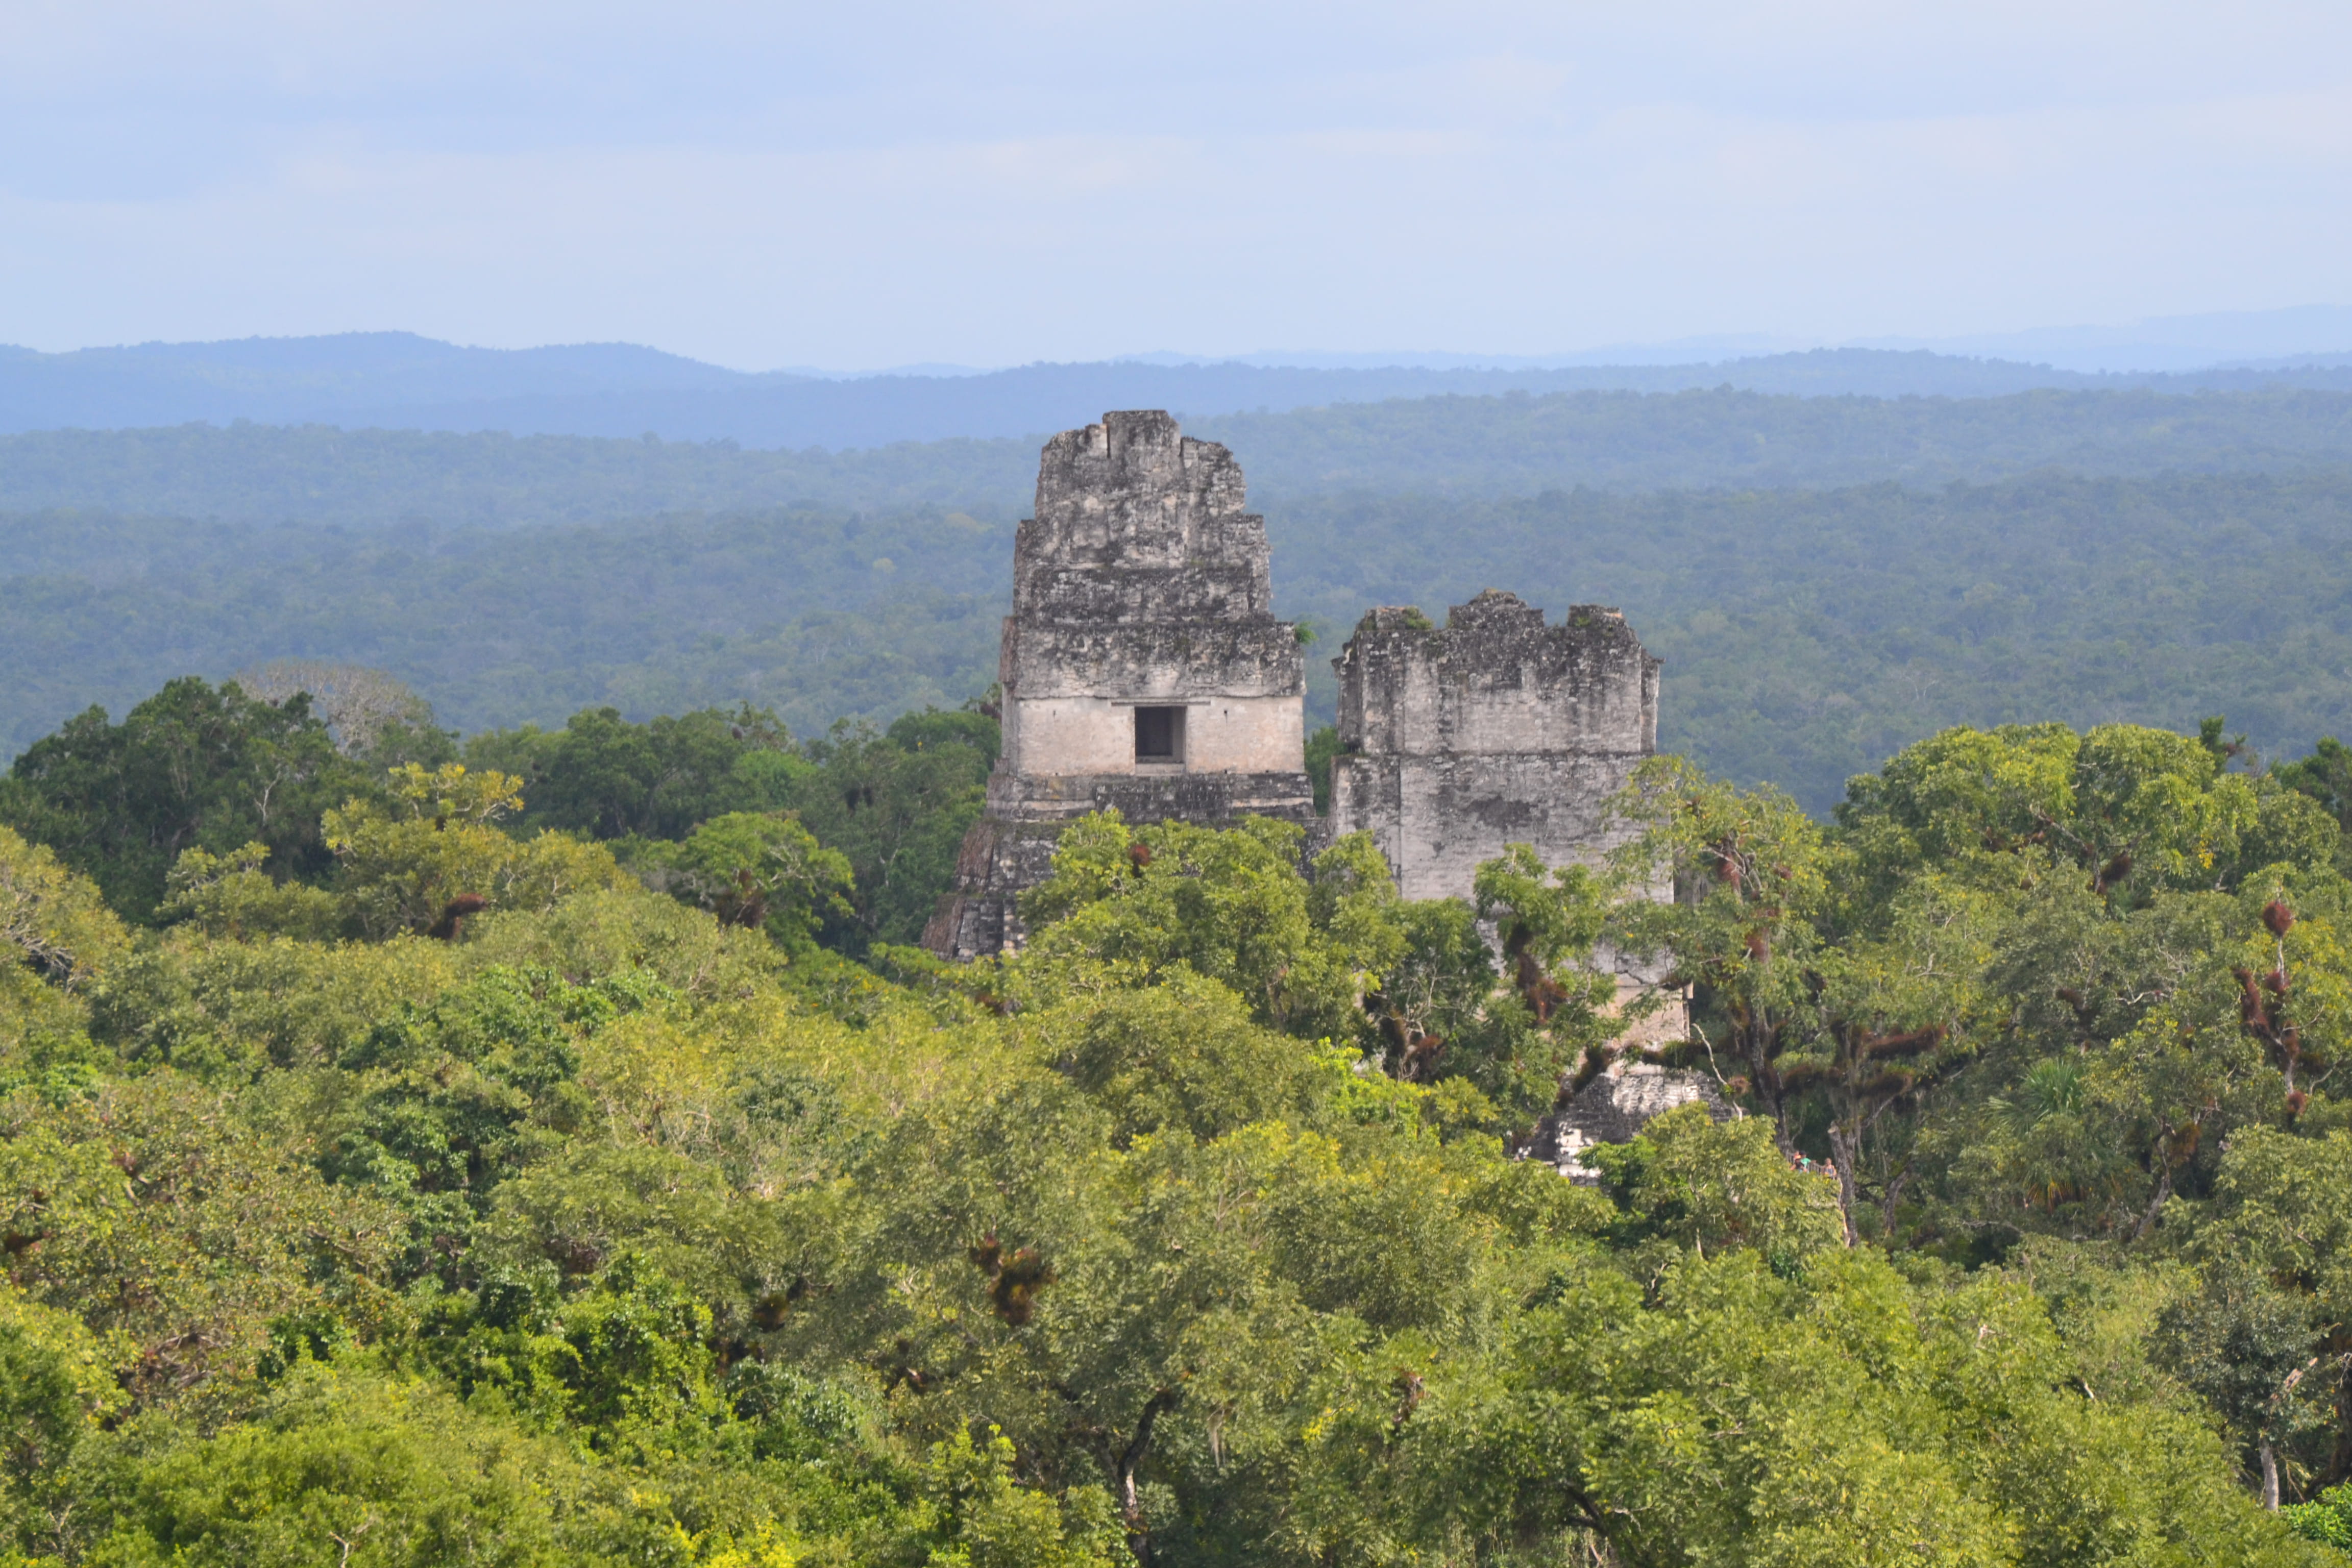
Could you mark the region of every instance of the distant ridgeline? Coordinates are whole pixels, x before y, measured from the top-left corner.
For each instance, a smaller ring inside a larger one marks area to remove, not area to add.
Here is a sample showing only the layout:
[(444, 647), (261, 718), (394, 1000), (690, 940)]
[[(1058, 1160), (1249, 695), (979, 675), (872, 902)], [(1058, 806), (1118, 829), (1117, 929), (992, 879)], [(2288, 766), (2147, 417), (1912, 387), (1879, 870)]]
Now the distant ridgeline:
[(136, 346), (50, 354), (0, 347), (0, 431), (147, 426), (212, 421), (635, 437), (648, 431), (677, 440), (730, 439), (763, 448), (856, 447), (954, 437), (1026, 437), (1065, 426), (1104, 407), (1168, 406), (1189, 417), (1429, 396), (1607, 391), (1656, 393), (1725, 386), (1780, 395), (1983, 397), (2035, 389), (2198, 391), (2283, 387), (2352, 391), (2352, 365), (2340, 354), (2167, 374), (2087, 374), (2035, 364), (1910, 351), (1845, 349), (1759, 355), (1706, 363), (1437, 368), (1412, 365), (1337, 368), (1219, 362), (1042, 364), (971, 374), (883, 374), (852, 377), (740, 373), (628, 344), (591, 344), (511, 351), (465, 348), (399, 332)]

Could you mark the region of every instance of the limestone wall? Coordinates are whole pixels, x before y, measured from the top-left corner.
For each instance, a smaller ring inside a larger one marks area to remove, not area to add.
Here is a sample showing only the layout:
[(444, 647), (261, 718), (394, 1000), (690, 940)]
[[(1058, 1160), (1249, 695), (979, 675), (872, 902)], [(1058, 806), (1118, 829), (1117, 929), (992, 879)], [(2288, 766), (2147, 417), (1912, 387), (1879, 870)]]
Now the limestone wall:
[[(1009, 751), (1016, 730), (1020, 773), (1039, 775), (1258, 772), (1267, 758), (1304, 757), (1303, 713), (1299, 700), (1286, 696), (1197, 697), (1148, 692), (1139, 699), (1113, 699), (1085, 695), (1031, 698), (1007, 706)], [(1134, 708), (1151, 701), (1183, 706), (1185, 710), (1181, 761), (1145, 762), (1136, 756)]]
[(1444, 628), (1432, 627), (1415, 610), (1381, 609), (1367, 616), (1335, 666), (1341, 676), (1339, 726), (1342, 742), (1370, 754), (1423, 755), (1650, 754), (1655, 748), (1659, 661), (1646, 654), (1618, 610), (1596, 605), (1572, 606), (1563, 626), (1547, 627), (1544, 612), (1507, 593), (1489, 589), (1467, 605), (1454, 607)]
[(1388, 857), (1406, 898), (1469, 897), (1475, 867), (1516, 842), (1530, 843), (1549, 865), (1593, 861), (1612, 842), (1603, 804), (1655, 748), (1660, 667), (1614, 608), (1580, 605), (1557, 626), (1513, 595), (1488, 589), (1435, 627), (1415, 609), (1386, 608), (1368, 614), (1339, 659), (1340, 756), (1334, 762), (1332, 831), (1369, 831)]
[(1335, 835), (1367, 829), (1387, 857), (1406, 899), (1470, 898), (1475, 867), (1512, 843), (1531, 844), (1549, 866), (1593, 862), (1615, 840), (1607, 830), (1601, 804), (1625, 783), (1641, 753), (1396, 754), (1343, 754), (1335, 760), (1330, 825)]
[(1721, 1123), (1737, 1114), (1706, 1075), (1695, 1071), (1672, 1069), (1637, 1060), (1623, 1060), (1599, 1074), (1564, 1106), (1539, 1121), (1528, 1143), (1517, 1151), (1517, 1157), (1541, 1160), (1579, 1184), (1597, 1184), (1598, 1173), (1584, 1163), (1584, 1152), (1599, 1144), (1624, 1143), (1640, 1135), (1647, 1122), (1666, 1111), (1695, 1100), (1704, 1104), (1712, 1119)]

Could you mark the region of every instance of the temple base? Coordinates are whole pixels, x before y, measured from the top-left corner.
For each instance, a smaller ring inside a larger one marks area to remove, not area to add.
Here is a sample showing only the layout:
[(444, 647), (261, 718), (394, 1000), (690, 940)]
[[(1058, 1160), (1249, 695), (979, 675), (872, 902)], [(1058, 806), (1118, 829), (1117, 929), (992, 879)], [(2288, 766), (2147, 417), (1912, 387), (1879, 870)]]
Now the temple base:
[(945, 958), (963, 961), (1021, 949), (1028, 934), (1018, 910), (1019, 895), (1046, 880), (1062, 829), (1082, 816), (1115, 808), (1131, 825), (1176, 820), (1220, 828), (1247, 816), (1295, 822), (1318, 838), (1321, 831), (1307, 774), (1299, 773), (1188, 773), (1172, 769), (1162, 774), (1148, 773), (1045, 776), (998, 775), (990, 781), (987, 814), (969, 830), (960, 854), (954, 889), (925, 928), (921, 945)]

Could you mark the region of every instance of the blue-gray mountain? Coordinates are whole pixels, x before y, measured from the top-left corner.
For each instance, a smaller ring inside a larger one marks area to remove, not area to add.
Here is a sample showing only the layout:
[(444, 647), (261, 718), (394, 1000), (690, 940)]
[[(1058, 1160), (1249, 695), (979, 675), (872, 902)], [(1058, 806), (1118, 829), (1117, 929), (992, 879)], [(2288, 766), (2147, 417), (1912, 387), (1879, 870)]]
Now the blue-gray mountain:
[(1244, 363), (1039, 364), (971, 375), (884, 374), (854, 378), (739, 373), (630, 344), (590, 344), (510, 351), (467, 348), (389, 331), (326, 337), (91, 349), (57, 354), (0, 347), (0, 431), (118, 428), (232, 420), (364, 427), (735, 441), (761, 448), (852, 447), (964, 437), (1035, 437), (1115, 407), (1168, 407), (1196, 422), (1208, 416), (1409, 397), (1607, 390), (1655, 392), (1720, 386), (1801, 395), (1990, 396), (2039, 388), (2189, 391), (2290, 385), (2352, 391), (2352, 366), (2320, 359), (2167, 374), (2100, 375), (1919, 351), (1826, 350), (1696, 363), (1494, 368), (1280, 366)]

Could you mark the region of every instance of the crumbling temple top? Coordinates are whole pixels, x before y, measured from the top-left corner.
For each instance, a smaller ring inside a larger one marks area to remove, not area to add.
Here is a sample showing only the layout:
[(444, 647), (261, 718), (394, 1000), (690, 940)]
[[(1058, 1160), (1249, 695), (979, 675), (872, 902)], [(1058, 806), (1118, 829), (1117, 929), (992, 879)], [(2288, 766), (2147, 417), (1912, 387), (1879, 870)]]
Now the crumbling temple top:
[(1226, 447), (1181, 436), (1174, 420), (1163, 412), (1107, 414), (1103, 423), (1054, 436), (1042, 452), (1034, 517), (1019, 525), (1014, 568), (1014, 620), (1066, 625), (1129, 624), (1200, 619), (1271, 624), (1269, 552), (1263, 518), (1245, 511), (1244, 477)]
[[(1382, 851), (1406, 899), (1472, 898), (1476, 868), (1516, 844), (1528, 844), (1548, 867), (1595, 862), (1630, 832), (1611, 816), (1610, 802), (1656, 748), (1661, 661), (1645, 650), (1621, 613), (1606, 605), (1572, 605), (1558, 626), (1513, 594), (1491, 588), (1451, 610), (1443, 627), (1411, 607), (1378, 607), (1365, 616), (1335, 665), (1340, 686), (1328, 834), (1367, 831)], [(1618, 975), (1621, 1003), (1660, 974), (1603, 946), (1593, 962)], [(1685, 1026), (1677, 1006), (1628, 1027), (1626, 1043), (1651, 1046), (1679, 1035)]]
[(1004, 748), (989, 786), (987, 814), (966, 838), (955, 892), (926, 931), (925, 944), (948, 956), (972, 957), (1020, 945), (1017, 895), (1045, 878), (1060, 826), (1087, 812), (1115, 806), (1133, 821), (1226, 822), (1244, 815), (1276, 816), (1313, 826), (1312, 790), (1304, 770), (1304, 659), (1296, 626), (1274, 619), (1265, 520), (1246, 510), (1244, 475), (1225, 447), (1185, 437), (1165, 412), (1108, 413), (1101, 423), (1055, 436), (1042, 452), (1034, 516), (1019, 524), (1013, 559), (1013, 613), (1005, 620), (1000, 662)]

